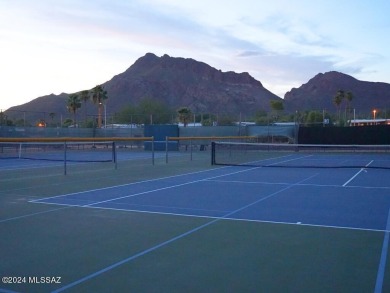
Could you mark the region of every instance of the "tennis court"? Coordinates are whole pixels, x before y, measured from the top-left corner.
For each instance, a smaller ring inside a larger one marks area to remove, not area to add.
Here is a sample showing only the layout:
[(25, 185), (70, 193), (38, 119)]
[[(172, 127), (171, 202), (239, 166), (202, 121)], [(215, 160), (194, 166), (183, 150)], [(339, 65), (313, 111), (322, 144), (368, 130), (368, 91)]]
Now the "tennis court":
[[(167, 165), (162, 155), (157, 157), (154, 165), (137, 159), (121, 162), (118, 169), (106, 168), (99, 169), (100, 163), (83, 165), (81, 170), (75, 168), (64, 177), (59, 166), (36, 166), (32, 169), (17, 169), (1, 164), (0, 225), (0, 274), (2, 278), (0, 292), (278, 292), (390, 292), (390, 275), (387, 256), (390, 230), (390, 171), (383, 166), (389, 155), (385, 153), (368, 157), (358, 154), (359, 164), (350, 167), (352, 158), (338, 153), (337, 158), (320, 156), (320, 160), (344, 161), (346, 167), (309, 167), (315, 157), (300, 153), (281, 157), (279, 163), (294, 161), (298, 165), (278, 167), (274, 157), (270, 166), (210, 166), (210, 152), (198, 152), (191, 162), (186, 155), (175, 155)], [(379, 167), (369, 168), (373, 161), (381, 161)]]

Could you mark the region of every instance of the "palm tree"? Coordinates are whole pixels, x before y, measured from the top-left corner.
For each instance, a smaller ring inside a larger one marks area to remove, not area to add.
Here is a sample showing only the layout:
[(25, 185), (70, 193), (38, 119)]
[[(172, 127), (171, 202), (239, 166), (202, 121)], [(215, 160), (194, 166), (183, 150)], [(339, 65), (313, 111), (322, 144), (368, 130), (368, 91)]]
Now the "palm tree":
[(178, 116), (179, 121), (183, 123), (184, 125), (184, 127), (186, 127), (188, 123), (191, 118), (191, 110), (189, 108), (185, 107), (182, 107), (177, 110)]
[(98, 107), (98, 128), (101, 128), (102, 124), (102, 109), (104, 100), (108, 99), (107, 93), (104, 89), (102, 85), (97, 85), (92, 91), (92, 99), (95, 105), (96, 103)]
[(344, 98), (345, 98), (345, 94), (343, 90), (338, 90), (335, 96), (334, 97), (333, 101), (336, 106), (338, 110), (338, 119), (340, 125), (341, 113), (341, 104)]
[(80, 92), (80, 98), (82, 102), (83, 100), (84, 104), (85, 121), (85, 126), (87, 123), (87, 108), (86, 104), (87, 102), (90, 98), (90, 92), (88, 90), (84, 90)]
[(347, 120), (349, 119), (349, 115), (351, 111), (351, 103), (354, 97), (353, 96), (352, 91), (351, 93), (350, 91), (346, 93), (345, 97), (347, 102), (346, 111), (347, 112), (346, 119)]
[(76, 126), (76, 112), (81, 106), (81, 102), (78, 94), (72, 94), (70, 95), (69, 95), (67, 103), (67, 108), (69, 112), (73, 113), (74, 117), (74, 126)]

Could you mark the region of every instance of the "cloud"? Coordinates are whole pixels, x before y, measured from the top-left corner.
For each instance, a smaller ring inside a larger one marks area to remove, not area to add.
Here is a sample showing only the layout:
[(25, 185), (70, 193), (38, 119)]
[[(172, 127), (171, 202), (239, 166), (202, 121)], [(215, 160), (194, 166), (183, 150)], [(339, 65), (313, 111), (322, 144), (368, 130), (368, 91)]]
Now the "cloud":
[[(63, 0), (50, 1), (46, 0), (21, 0), (0, 2), (1, 15), (0, 22), (0, 45), (2, 52), (0, 63), (3, 68), (11, 68), (14, 74), (3, 75), (4, 86), (19, 83), (18, 72), (23, 72), (23, 78), (40, 85), (41, 94), (56, 92), (51, 86), (55, 82), (59, 91), (76, 91), (107, 80), (129, 66), (146, 53), (151, 52), (161, 56), (165, 53), (175, 57), (193, 58), (225, 71), (248, 72), (274, 93), (283, 96), (284, 92), (305, 82), (318, 73), (335, 70), (350, 74), (357, 74), (361, 78), (389, 82), (388, 49), (390, 44), (386, 35), (390, 20), (382, 7), (390, 5), (384, 1), (377, 5), (357, 3), (347, 9), (335, 9), (335, 5), (345, 5), (333, 0), (317, 2), (301, 0), (293, 5), (288, 0), (275, 0), (271, 2), (248, 0), (243, 3), (232, 0), (200, 1), (156, 0), (97, 0), (93, 1)], [(11, 86), (3, 89), (7, 96), (16, 96)], [(31, 96), (27, 91), (22, 94), (19, 90), (18, 95)], [(38, 65), (40, 75), (36, 74)], [(53, 76), (58, 76), (57, 80), (53, 80)]]
[(258, 51), (244, 51), (237, 55), (233, 60), (232, 66), (238, 71), (247, 71), (254, 77), (260, 81), (268, 89), (282, 98), (286, 92), (291, 90), (294, 87), (298, 87), (320, 72), (322, 73), (335, 70), (333, 63), (328, 57), (314, 56), (299, 56), (291, 54), (279, 54), (275, 53), (271, 54), (263, 54)]
[(242, 51), (244, 52), (239, 52), (241, 53), (237, 54), (237, 57), (249, 57), (258, 56), (262, 54), (258, 51)]

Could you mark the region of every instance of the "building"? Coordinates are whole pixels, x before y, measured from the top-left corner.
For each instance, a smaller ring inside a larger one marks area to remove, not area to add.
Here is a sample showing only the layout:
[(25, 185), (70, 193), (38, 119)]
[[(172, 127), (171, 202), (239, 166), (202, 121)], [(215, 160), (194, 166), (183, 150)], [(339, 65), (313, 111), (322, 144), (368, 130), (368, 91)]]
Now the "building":
[(349, 121), (349, 124), (352, 126), (359, 126), (378, 125), (390, 125), (390, 119), (353, 119)]

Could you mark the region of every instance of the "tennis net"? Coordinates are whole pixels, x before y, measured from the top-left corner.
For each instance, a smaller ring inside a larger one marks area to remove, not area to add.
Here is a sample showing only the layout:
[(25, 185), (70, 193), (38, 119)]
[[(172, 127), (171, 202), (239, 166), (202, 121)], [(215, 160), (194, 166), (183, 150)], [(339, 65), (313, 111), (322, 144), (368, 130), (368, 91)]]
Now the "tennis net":
[[(154, 137), (122, 137), (90, 138), (68, 137), (59, 137), (57, 138), (0, 138), (0, 159), (9, 159), (7, 163), (2, 163), (3, 166), (8, 166), (15, 167), (19, 166), (30, 167), (25, 160), (44, 161), (53, 161), (54, 163), (47, 162), (48, 166), (59, 165), (54, 162), (62, 162), (64, 169), (64, 174), (67, 175), (67, 167), (68, 163), (72, 163), (72, 167), (81, 163), (99, 163), (112, 162), (116, 170), (118, 162), (149, 161), (154, 165)], [(144, 147), (144, 142), (151, 142), (152, 146), (151, 151), (146, 151)], [(44, 166), (45, 163), (34, 163), (34, 166)]]
[(367, 168), (390, 169), (390, 145), (314, 145), (292, 144), (271, 144), (249, 143), (217, 142), (212, 142), (212, 165), (229, 165), (244, 166), (267, 167), (313, 168)]
[(0, 159), (25, 159), (34, 160), (57, 161), (62, 161), (66, 160), (69, 162), (113, 162), (115, 159), (115, 145), (111, 142), (34, 142), (2, 142), (0, 145)]

